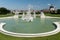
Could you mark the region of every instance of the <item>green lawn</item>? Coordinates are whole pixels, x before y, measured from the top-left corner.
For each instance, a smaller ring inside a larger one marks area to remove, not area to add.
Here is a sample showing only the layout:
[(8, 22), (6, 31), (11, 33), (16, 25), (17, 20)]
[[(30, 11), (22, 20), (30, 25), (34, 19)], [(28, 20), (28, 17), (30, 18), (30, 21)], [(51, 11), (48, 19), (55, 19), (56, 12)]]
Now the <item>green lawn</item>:
[(57, 14), (45, 13), (46, 16), (58, 17), (60, 17), (60, 14)]
[(6, 17), (13, 16), (13, 14), (8, 14), (4, 15), (0, 15), (0, 17)]
[(17, 37), (8, 36), (0, 33), (0, 40), (60, 40), (60, 33), (50, 36), (44, 37), (39, 37), (29, 38)]

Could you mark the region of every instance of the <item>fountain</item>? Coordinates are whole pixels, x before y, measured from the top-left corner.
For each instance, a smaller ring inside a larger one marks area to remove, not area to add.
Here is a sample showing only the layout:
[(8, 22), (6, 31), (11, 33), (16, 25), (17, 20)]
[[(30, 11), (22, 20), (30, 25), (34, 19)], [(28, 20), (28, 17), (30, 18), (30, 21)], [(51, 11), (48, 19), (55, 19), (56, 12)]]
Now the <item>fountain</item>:
[(34, 11), (34, 18), (36, 18), (36, 13)]
[(24, 11), (21, 19), (24, 20), (25, 18), (25, 16)]
[(19, 12), (17, 11), (14, 12), (15, 14), (13, 18), (19, 18)]
[[(59, 26), (58, 23), (56, 23), (56, 21), (59, 21), (59, 18), (56, 19), (56, 18), (54, 19), (54, 18), (51, 19), (51, 18), (47, 18), (45, 19), (45, 16), (43, 12), (41, 12), (41, 15), (39, 17), (36, 17), (35, 11), (34, 11), (34, 15), (33, 16), (31, 15), (31, 10), (29, 6), (29, 10), (27, 11), (27, 14), (26, 14), (23, 12), (22, 18), (19, 18), (19, 15), (18, 14), (20, 12), (16, 11), (14, 12), (16, 14), (14, 15), (15, 16), (9, 19), (9, 18), (6, 19), (6, 18), (0, 19), (0, 22), (1, 24), (0, 24), (0, 32), (6, 35), (14, 36), (14, 37), (43, 37), (43, 36), (49, 36), (49, 35), (52, 35), (57, 33), (60, 32), (60, 28)], [(51, 23), (54, 22), (55, 25), (55, 28), (54, 25)], [(37, 18), (33, 21), (34, 18)], [(41, 17), (41, 19), (39, 17)], [(24, 22), (27, 21), (27, 22)], [(21, 19), (23, 19), (21, 20)], [(14, 20), (16, 20), (14, 21)], [(24, 21), (24, 20), (26, 20)], [(5, 22), (3, 23), (3, 22)], [(14, 19), (13, 19), (14, 18)], [(23, 20), (23, 21), (22, 20)], [(33, 21), (33, 22), (32, 21)], [(2, 23), (1, 22), (2, 22)]]
[(32, 21), (33, 21), (33, 17), (31, 16), (31, 12), (30, 7), (26, 15), (24, 15), (24, 12), (22, 18), (20, 19), (24, 20), (29, 21), (27, 22)]
[(45, 16), (43, 12), (41, 12), (40, 16), (41, 18), (45, 18)]

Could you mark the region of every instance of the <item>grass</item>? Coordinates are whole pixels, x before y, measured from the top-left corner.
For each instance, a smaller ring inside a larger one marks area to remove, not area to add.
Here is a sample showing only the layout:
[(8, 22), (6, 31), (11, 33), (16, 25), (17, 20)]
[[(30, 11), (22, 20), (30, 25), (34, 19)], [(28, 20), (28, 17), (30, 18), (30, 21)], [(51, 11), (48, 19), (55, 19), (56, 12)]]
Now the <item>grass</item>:
[(13, 16), (13, 14), (8, 14), (4, 15), (0, 15), (0, 17), (6, 17)]
[(58, 17), (60, 17), (60, 14), (57, 14), (45, 13), (46, 16)]
[(6, 35), (0, 33), (0, 40), (60, 40), (60, 33), (50, 36), (42, 37), (38, 37), (30, 38), (18, 37), (14, 37)]

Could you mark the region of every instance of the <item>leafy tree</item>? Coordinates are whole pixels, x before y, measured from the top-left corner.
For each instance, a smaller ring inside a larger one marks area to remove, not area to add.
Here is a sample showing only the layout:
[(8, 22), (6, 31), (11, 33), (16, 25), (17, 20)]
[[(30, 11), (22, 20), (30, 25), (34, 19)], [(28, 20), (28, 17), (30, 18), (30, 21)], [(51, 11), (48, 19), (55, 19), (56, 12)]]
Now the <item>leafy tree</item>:
[(1, 7), (0, 10), (0, 14), (6, 14), (10, 13), (10, 10), (7, 9), (3, 7)]
[(38, 12), (37, 10), (36, 14), (40, 14), (39, 10)]
[(57, 14), (60, 14), (60, 9), (57, 9)]

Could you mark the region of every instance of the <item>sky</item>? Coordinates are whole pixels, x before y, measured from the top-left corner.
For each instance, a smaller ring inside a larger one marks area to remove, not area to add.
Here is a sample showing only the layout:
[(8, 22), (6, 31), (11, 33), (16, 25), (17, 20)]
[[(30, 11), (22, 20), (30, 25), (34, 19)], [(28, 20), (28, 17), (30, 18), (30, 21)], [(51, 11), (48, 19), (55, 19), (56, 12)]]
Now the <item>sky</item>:
[(13, 10), (11, 9), (15, 10), (17, 9), (18, 10), (24, 10), (28, 9), (28, 6), (29, 4), (32, 8), (33, 9), (39, 10), (49, 8), (49, 5), (47, 4), (53, 4), (57, 9), (60, 8), (60, 0), (0, 0), (0, 7), (4, 7), (8, 9), (9, 9)]

